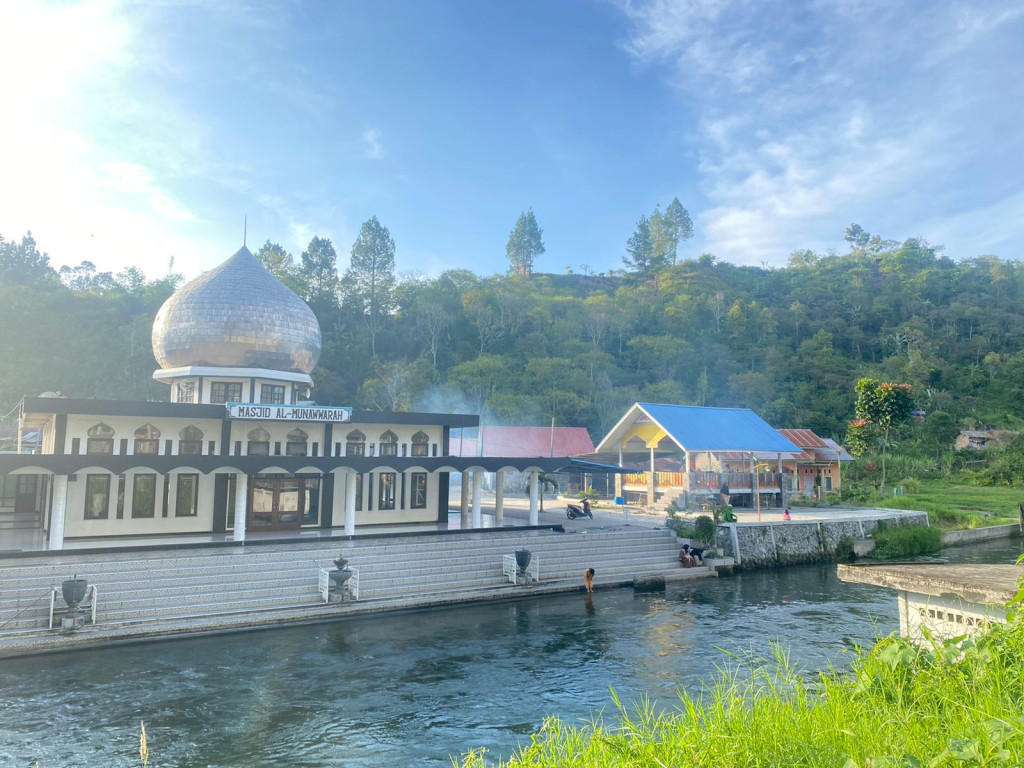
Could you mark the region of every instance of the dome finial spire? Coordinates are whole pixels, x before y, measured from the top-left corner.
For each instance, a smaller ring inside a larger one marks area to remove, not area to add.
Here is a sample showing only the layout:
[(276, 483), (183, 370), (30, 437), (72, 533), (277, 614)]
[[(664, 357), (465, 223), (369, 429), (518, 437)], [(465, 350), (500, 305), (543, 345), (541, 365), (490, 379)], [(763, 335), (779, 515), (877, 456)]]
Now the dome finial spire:
[(245, 215), (243, 221), (243, 247), (246, 247), (247, 243), (247, 215)]

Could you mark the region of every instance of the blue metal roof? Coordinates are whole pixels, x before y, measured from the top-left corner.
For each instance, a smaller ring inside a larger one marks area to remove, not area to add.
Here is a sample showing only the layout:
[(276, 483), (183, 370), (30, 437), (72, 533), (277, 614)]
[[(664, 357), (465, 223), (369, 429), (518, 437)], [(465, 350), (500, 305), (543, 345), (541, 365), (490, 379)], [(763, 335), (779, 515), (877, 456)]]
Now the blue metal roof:
[(717, 408), (646, 403), (637, 403), (639, 407), (669, 434), (686, 451), (738, 451), (801, 452), (799, 448), (750, 409)]

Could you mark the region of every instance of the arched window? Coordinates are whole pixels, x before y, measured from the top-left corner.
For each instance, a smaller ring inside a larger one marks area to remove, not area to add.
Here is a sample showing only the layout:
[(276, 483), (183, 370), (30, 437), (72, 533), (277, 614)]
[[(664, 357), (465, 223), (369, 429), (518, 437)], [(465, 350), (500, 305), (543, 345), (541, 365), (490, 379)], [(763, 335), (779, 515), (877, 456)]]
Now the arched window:
[(346, 437), (346, 456), (365, 456), (365, 444), (366, 438), (364, 433), (357, 429), (350, 432)]
[(429, 455), (429, 437), (424, 431), (418, 431), (412, 436), (411, 443), (412, 443), (411, 454), (414, 457), (420, 456), (425, 457)]
[(264, 456), (269, 455), (270, 439), (269, 433), (264, 428), (256, 428), (248, 432), (248, 438), (247, 455), (257, 455)]
[(202, 442), (204, 435), (203, 431), (193, 425), (189, 425), (179, 432), (179, 455), (201, 455), (202, 451)]
[(87, 453), (92, 454), (113, 454), (113, 440), (115, 432), (110, 426), (100, 422), (87, 430)]
[(286, 456), (307, 456), (307, 444), (308, 436), (306, 432), (297, 428), (287, 434)]
[(133, 454), (143, 454), (156, 455), (158, 452), (159, 439), (161, 435), (160, 430), (148, 423), (135, 430), (134, 435), (134, 441)]
[(398, 439), (396, 434), (390, 430), (388, 430), (380, 436), (380, 457), (393, 456), (397, 456), (398, 448)]

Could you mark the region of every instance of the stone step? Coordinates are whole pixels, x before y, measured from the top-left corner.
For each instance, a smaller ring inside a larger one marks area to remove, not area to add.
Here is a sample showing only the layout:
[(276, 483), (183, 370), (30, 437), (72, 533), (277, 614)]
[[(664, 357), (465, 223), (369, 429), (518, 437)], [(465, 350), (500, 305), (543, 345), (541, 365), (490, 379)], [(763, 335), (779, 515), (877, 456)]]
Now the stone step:
[[(130, 585), (132, 589), (148, 588), (169, 581), (183, 585), (200, 585), (237, 582), (240, 578), (285, 578), (289, 575), (333, 566), (330, 560), (301, 559), (275, 562), (249, 561), (242, 567), (228, 567), (217, 561), (205, 567), (175, 568), (129, 570), (123, 563), (117, 571), (105, 573), (90, 570), (81, 576), (108, 593), (122, 585)], [(596, 552), (590, 547), (566, 548), (538, 548), (531, 550), (539, 560), (585, 566), (622, 559), (639, 563), (675, 559), (677, 550), (673, 544), (665, 547), (608, 547)], [(46, 573), (33, 576), (24, 573), (12, 579), (7, 573), (3, 581), (5, 587), (0, 596), (0, 605), (7, 599), (30, 599), (54, 586), (59, 588), (60, 581)], [(408, 568), (410, 561), (406, 559), (353, 557), (349, 563), (350, 567), (360, 568), (369, 575), (378, 572), (388, 573)], [(505, 552), (473, 552), (459, 555), (457, 566), (460, 570), (499, 567)], [(448, 572), (456, 566), (449, 554), (433, 554), (414, 559), (417, 571), (428, 574)]]
[[(0, 578), (4, 579), (17, 577), (19, 571), (38, 572), (47, 569), (54, 577), (67, 578), (78, 569), (89, 569), (95, 573), (116, 572), (123, 568), (125, 562), (142, 563), (151, 569), (167, 567), (182, 568), (220, 564), (224, 567), (235, 567), (248, 564), (256, 557), (266, 564), (303, 558), (332, 560), (340, 551), (346, 555), (404, 557), (413, 554), (421, 556), (436, 550), (435, 546), (426, 546), (417, 539), (417, 544), (363, 546), (355, 545), (339, 547), (337, 543), (302, 549), (278, 549), (259, 547), (226, 553), (215, 551), (177, 555), (142, 553), (136, 556), (122, 554), (115, 558), (84, 554), (73, 558), (62, 557), (58, 559), (33, 558), (26, 564), (0, 564)], [(513, 551), (520, 548), (542, 547), (553, 541), (564, 547), (589, 546), (588, 541), (605, 537), (604, 546), (623, 546), (671, 536), (670, 532), (648, 531), (641, 534), (549, 534), (547, 538), (522, 537), (516, 540), (504, 539), (466, 544), (459, 548), (468, 553), (475, 547), (481, 551)]]
[[(233, 574), (241, 570), (267, 573), (291, 570), (315, 562), (324, 567), (330, 567), (333, 559), (296, 557), (293, 552), (286, 557), (271, 559), (263, 557), (226, 560), (216, 557), (205, 560), (200, 558), (170, 559), (137, 563), (135, 570), (144, 575), (147, 580), (158, 580), (168, 574), (176, 578), (183, 574), (192, 573), (198, 576), (214, 576), (218, 572)], [(38, 568), (0, 569), (0, 581), (12, 590), (33, 590), (58, 584), (71, 575), (80, 575), (93, 583), (110, 583), (125, 579), (128, 571), (125, 562), (110, 563), (101, 569), (98, 564), (91, 568), (86, 563), (84, 569), (69, 575), (68, 568), (58, 572), (51, 568)], [(594, 545), (601, 544), (601, 552), (605, 557), (634, 556), (650, 553), (652, 546), (630, 542), (591, 542), (548, 543), (531, 549), (542, 557), (556, 553), (560, 557), (567, 557), (576, 552), (583, 556), (591, 552)], [(406, 564), (410, 561), (407, 553), (371, 557), (361, 552), (351, 552), (350, 565), (357, 566), (386, 568), (391, 564)], [(459, 559), (464, 564), (493, 562), (510, 551), (475, 548), (460, 550)], [(430, 568), (434, 563), (450, 564), (450, 556), (443, 552), (426, 551), (417, 553), (414, 561), (422, 568)], [(664, 551), (675, 551), (675, 543), (666, 543)]]
[[(216, 579), (210, 574), (168, 575), (157, 579), (148, 574), (126, 574), (117, 582), (92, 581), (99, 591), (101, 602), (109, 607), (125, 600), (162, 600), (165, 596), (183, 593), (188, 597), (198, 594), (207, 596), (249, 590), (269, 594), (284, 593), (314, 582), (319, 574), (312, 564), (301, 563), (294, 567), (272, 571), (255, 571), (218, 573)], [(491, 557), (480, 562), (468, 563), (447, 561), (440, 565), (414, 568), (375, 567), (371, 564), (351, 564), (360, 570), (361, 582), (365, 590), (376, 589), (381, 585), (391, 585), (396, 589), (407, 588), (409, 584), (430, 583), (438, 584), (501, 575), (502, 562), (499, 558)], [(643, 554), (627, 558), (614, 558), (605, 553), (600, 556), (600, 572), (663, 570), (675, 564), (675, 550), (661, 554)], [(0, 597), (0, 619), (35, 603), (40, 610), (49, 603), (49, 584), (33, 590), (5, 590)], [(595, 560), (592, 552), (580, 556), (544, 558), (538, 555), (542, 578), (566, 578), (580, 573)], [(58, 594), (58, 605), (64, 605)]]
[[(464, 586), (422, 595), (408, 594), (326, 604), (318, 600), (314, 603), (266, 605), (260, 610), (254, 610), (251, 604), (217, 605), (211, 610), (204, 610), (202, 606), (192, 605), (179, 613), (171, 611), (156, 615), (151, 612), (141, 612), (115, 623), (98, 620), (97, 625), (87, 624), (74, 639), (88, 641), (90, 632), (101, 642), (140, 636), (153, 637), (161, 634), (183, 633), (194, 634), (205, 629), (214, 631), (251, 626), (268, 626), (315, 620), (333, 620), (348, 615), (469, 602), (475, 600), (495, 600), (584, 589), (579, 579), (567, 580), (554, 579), (527, 586), (511, 584), (507, 582), (477, 586)], [(62, 638), (57, 632), (40, 632), (35, 626), (22, 629), (0, 628), (0, 647), (8, 656), (13, 650), (31, 651), (31, 647), (60, 645)], [(676, 570), (647, 576), (661, 576), (667, 581), (681, 581), (715, 576), (713, 569), (706, 567)], [(598, 590), (633, 584), (633, 575), (610, 575), (597, 585)]]
[[(576, 589), (587, 566), (597, 567), (599, 584), (628, 583), (635, 577), (680, 578), (675, 537), (670, 531), (637, 529), (566, 534), (543, 532), (504, 536), (429, 536), (382, 542), (303, 542), (300, 546), (279, 544), (226, 551), (199, 548), (139, 553), (89, 553), (2, 561), (0, 574), (0, 642), (9, 633), (46, 633), (50, 587), (78, 574), (97, 586), (99, 594), (96, 632), (115, 633), (118, 627), (135, 627), (135, 632), (151, 632), (153, 627), (181, 627), (195, 621), (244, 625), (277, 621), (266, 617), (333, 615), (332, 606), (324, 606), (317, 589), (318, 565), (327, 568), (341, 551), (360, 572), (360, 610), (386, 610), (385, 606), (446, 604), (464, 599), (497, 599), (517, 590)], [(528, 548), (540, 562), (541, 583), (526, 587), (509, 584), (502, 572), (502, 557), (522, 548)], [(684, 577), (701, 577), (696, 568)]]

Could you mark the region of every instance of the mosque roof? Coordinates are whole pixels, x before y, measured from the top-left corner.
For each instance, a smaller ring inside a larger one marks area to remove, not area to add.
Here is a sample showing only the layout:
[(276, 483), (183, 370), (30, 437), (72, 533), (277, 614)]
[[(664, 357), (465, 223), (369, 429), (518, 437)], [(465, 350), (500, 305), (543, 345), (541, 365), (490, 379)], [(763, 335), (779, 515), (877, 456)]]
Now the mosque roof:
[(227, 261), (182, 286), (160, 308), (153, 323), (152, 344), (155, 358), (163, 369), (191, 366), (258, 368), (309, 374), (316, 365), (321, 349), (321, 334), (316, 316), (304, 301), (263, 267), (248, 249), (244, 246)]

